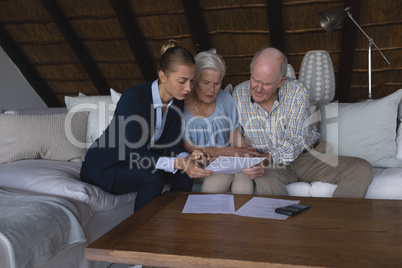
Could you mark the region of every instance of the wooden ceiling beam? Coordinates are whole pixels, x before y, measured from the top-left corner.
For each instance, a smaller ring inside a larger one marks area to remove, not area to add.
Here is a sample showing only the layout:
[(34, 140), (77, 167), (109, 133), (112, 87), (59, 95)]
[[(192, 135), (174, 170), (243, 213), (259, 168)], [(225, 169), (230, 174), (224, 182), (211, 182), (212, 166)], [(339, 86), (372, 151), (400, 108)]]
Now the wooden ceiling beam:
[(282, 1), (280, 0), (267, 0), (268, 18), (269, 24), (270, 38), (270, 42), (271, 46), (276, 48), (280, 50), (284, 53), (286, 53), (285, 40), (284, 35), (284, 31), (282, 11)]
[[(341, 40), (342, 40), (341, 47), (341, 52), (339, 62), (339, 67), (338, 78), (335, 97), (341, 102), (350, 102), (351, 78), (353, 71), (353, 66), (355, 51), (356, 41), (356, 37), (358, 29), (351, 19), (345, 16), (343, 23), (342, 33)], [(346, 0), (345, 6), (352, 6), (351, 12), (354, 19), (358, 22), (359, 18), (360, 4), (360, 0)]]
[(50, 87), (42, 78), (30, 62), (23, 51), (22, 51), (18, 45), (7, 32), (1, 24), (0, 26), (0, 45), (9, 57), (14, 63), (21, 72), (27, 81), (45, 103), (49, 107), (62, 107), (63, 105), (59, 99), (56, 96)]
[(130, 6), (127, 0), (109, 0), (114, 10), (120, 24), (120, 25), (124, 32), (132, 52), (136, 60), (140, 70), (143, 76), (146, 81), (151, 81), (156, 80), (158, 76), (151, 56), (145, 44), (145, 40), (139, 26), (135, 16), (131, 10)]
[(93, 84), (101, 95), (110, 95), (110, 88), (106, 82), (103, 76), (98, 69), (92, 58), (80, 39), (69, 24), (60, 8), (55, 0), (42, 0), (43, 5), (57, 26), (72, 50), (84, 68)]
[(209, 40), (208, 34), (203, 16), (202, 15), (200, 5), (198, 0), (182, 0), (182, 4), (185, 11), (186, 18), (189, 25), (192, 37), (196, 46), (196, 51), (199, 52), (207, 50), (213, 47), (212, 46)]

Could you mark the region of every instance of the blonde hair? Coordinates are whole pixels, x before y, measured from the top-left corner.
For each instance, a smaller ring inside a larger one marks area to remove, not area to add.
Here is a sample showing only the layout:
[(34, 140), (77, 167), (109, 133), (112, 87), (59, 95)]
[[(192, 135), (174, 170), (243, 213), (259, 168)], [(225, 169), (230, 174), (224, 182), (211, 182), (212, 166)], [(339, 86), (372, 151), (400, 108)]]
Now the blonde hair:
[(174, 47), (179, 46), (178, 42), (176, 40), (172, 39), (169, 40), (161, 46), (160, 53), (161, 55), (165, 53), (167, 49)]
[(160, 52), (161, 52), (161, 57), (159, 61), (157, 72), (162, 71), (167, 75), (177, 71), (177, 66), (181, 65), (185, 65), (190, 66), (195, 65), (195, 61), (193, 55), (186, 49), (179, 45), (177, 41), (171, 38), (169, 41), (162, 45)]

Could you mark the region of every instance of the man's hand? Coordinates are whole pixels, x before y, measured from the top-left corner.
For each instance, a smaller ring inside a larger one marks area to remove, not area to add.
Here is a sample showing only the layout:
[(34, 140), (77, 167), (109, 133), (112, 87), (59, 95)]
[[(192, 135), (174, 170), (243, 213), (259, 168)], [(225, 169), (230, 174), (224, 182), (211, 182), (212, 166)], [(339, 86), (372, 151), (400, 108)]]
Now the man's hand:
[(255, 179), (260, 177), (264, 175), (265, 171), (265, 169), (262, 163), (260, 163), (252, 167), (248, 168), (242, 170), (243, 172), (250, 176), (251, 179)]
[(268, 166), (271, 160), (271, 155), (268, 153), (262, 155), (265, 156), (265, 160), (264, 160), (258, 164), (252, 167), (248, 168), (242, 170), (243, 172), (250, 176), (251, 179), (256, 179), (264, 175), (265, 171), (265, 167)]

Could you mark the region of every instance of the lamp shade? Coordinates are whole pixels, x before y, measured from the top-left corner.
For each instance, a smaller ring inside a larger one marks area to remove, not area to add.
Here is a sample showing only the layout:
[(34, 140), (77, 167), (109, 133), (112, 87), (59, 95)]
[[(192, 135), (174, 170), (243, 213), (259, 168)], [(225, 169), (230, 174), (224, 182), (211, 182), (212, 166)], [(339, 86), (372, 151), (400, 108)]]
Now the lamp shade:
[(328, 52), (323, 50), (317, 50), (315, 51), (308, 51), (303, 58), (300, 69), (299, 74), (299, 80), (306, 86), (309, 91), (310, 101), (314, 103), (323, 103), (323, 104), (331, 102), (334, 98), (335, 94), (335, 75), (332, 60)]
[(318, 16), (320, 24), (323, 29), (328, 32), (332, 32), (342, 21), (343, 19), (346, 15), (347, 14), (345, 8), (341, 7), (336, 7), (338, 8), (334, 8), (321, 12), (318, 13)]

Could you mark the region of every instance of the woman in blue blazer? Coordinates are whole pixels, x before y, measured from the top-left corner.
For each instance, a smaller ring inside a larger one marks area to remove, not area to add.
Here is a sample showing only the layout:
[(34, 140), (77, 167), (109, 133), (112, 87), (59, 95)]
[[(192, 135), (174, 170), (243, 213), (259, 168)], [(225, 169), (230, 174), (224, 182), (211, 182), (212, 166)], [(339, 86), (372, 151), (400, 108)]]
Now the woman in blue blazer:
[(205, 156), (199, 150), (189, 155), (183, 147), (182, 138), (183, 133), (182, 122), (183, 101), (192, 89), (192, 84), (195, 74), (195, 61), (190, 52), (177, 44), (174, 40), (171, 40), (161, 48), (162, 55), (159, 62), (158, 71), (159, 79), (152, 82), (141, 84), (128, 88), (122, 95), (117, 105), (113, 119), (105, 131), (88, 150), (81, 168), (81, 180), (98, 186), (110, 193), (117, 195), (132, 192), (137, 192), (134, 212), (139, 209), (159, 195), (162, 191), (166, 181), (171, 181), (171, 191), (191, 191), (193, 182), (192, 178), (210, 176), (213, 172), (200, 167), (196, 164), (196, 160), (205, 160)]

